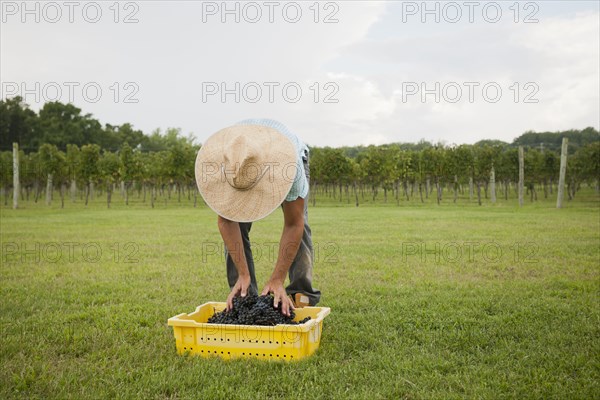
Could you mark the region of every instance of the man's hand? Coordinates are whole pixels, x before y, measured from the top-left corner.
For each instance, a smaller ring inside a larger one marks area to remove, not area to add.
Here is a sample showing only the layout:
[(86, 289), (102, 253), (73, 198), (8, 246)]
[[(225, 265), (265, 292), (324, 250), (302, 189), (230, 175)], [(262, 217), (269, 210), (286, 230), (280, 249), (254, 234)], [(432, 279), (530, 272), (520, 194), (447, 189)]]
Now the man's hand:
[(240, 228), (238, 222), (231, 221), (219, 216), (218, 219), (218, 225), (221, 235), (238, 272), (238, 278), (227, 299), (227, 311), (233, 309), (233, 299), (239, 294), (244, 298), (247, 294), (248, 288), (251, 284), (251, 280), (247, 263), (244, 251)]
[(292, 301), (289, 299), (283, 285), (290, 266), (298, 250), (302, 238), (304, 227), (304, 199), (299, 197), (295, 200), (290, 202), (286, 201), (282, 204), (284, 216), (284, 227), (280, 243), (278, 257), (274, 270), (269, 281), (265, 287), (261, 295), (265, 295), (272, 292), (274, 296), (274, 304), (277, 308), (280, 300), (282, 304), (281, 310), (284, 315), (289, 316), (290, 310), (294, 308)]
[(287, 295), (282, 282), (274, 281), (270, 280), (267, 284), (260, 295), (264, 295), (262, 296), (272, 293), (274, 297), (274, 307), (277, 308), (280, 300), (282, 304), (281, 310), (284, 315), (290, 316), (290, 310), (294, 309), (293, 304)]
[(242, 297), (246, 297), (248, 290), (249, 285), (250, 287), (251, 280), (249, 275), (240, 275), (235, 285), (232, 289), (230, 293), (227, 298), (227, 312), (233, 308), (233, 300), (238, 294)]

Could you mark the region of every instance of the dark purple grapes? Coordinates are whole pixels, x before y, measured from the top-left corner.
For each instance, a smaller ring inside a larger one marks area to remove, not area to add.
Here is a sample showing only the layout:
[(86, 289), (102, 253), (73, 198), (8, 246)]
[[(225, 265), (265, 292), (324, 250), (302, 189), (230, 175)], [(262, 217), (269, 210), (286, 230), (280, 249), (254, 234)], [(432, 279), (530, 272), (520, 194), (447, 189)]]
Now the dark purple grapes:
[(233, 308), (229, 311), (225, 310), (216, 313), (208, 319), (208, 323), (248, 325), (253, 325), (272, 326), (280, 324), (301, 324), (311, 320), (310, 316), (305, 318), (299, 322), (292, 321), (295, 316), (294, 310), (290, 310), (290, 316), (286, 316), (281, 313), (281, 301), (275, 309), (273, 296), (269, 295), (264, 296), (248, 295), (245, 297), (235, 297), (233, 300)]

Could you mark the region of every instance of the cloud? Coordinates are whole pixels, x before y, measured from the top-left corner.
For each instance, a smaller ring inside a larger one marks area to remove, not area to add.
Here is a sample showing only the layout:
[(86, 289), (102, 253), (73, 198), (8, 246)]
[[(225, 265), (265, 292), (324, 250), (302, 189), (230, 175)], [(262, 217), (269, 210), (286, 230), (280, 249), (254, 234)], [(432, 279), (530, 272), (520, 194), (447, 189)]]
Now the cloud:
[[(360, 66), (361, 73), (353, 79), (370, 83), (371, 92), (389, 100), (381, 110), (394, 110), (390, 113), (383, 112), (370, 124), (373, 132), (381, 132), (388, 141), (414, 141), (422, 138), (452, 142), (474, 142), (483, 138), (496, 138), (508, 141), (526, 130), (556, 130), (585, 127), (591, 125), (598, 127), (599, 96), (598, 11), (542, 19), (539, 24), (516, 24), (509, 22), (493, 25), (478, 25), (470, 27), (447, 27), (432, 33), (427, 31), (395, 38), (369, 38), (347, 47), (336, 65), (350, 65), (350, 59)], [(402, 98), (403, 89), (413, 84), (431, 91), (436, 87), (439, 83), (440, 102), (436, 102), (433, 94), (428, 94), (422, 103), (422, 90), (407, 99)], [(463, 90), (460, 101), (453, 103), (446, 99), (455, 95), (443, 96), (443, 85), (458, 86)], [(483, 89), (488, 84), (492, 93), (496, 85), (503, 91), (499, 102), (487, 101)], [(470, 102), (466, 82), (477, 82), (474, 92), (474, 101)], [(354, 108), (350, 106), (346, 118), (351, 121), (360, 119)], [(377, 104), (377, 97), (371, 96), (372, 104)], [(339, 101), (352, 101), (345, 98)]]
[[(23, 23), (14, 19), (1, 26), (2, 82), (99, 82), (105, 93), (97, 103), (76, 100), (74, 104), (105, 122), (115, 124), (130, 122), (147, 132), (159, 127), (180, 126), (184, 133), (193, 132), (201, 141), (222, 127), (248, 117), (268, 117), (281, 120), (311, 144), (336, 146), (426, 139), (462, 143), (491, 137), (509, 141), (526, 130), (556, 130), (599, 125), (599, 9), (586, 3), (587, 12), (571, 12), (571, 2), (540, 16), (537, 24), (514, 24), (509, 17), (497, 24), (480, 23), (444, 24), (402, 24), (398, 4), (387, 2), (319, 2), (318, 24), (314, 22), (314, 3), (302, 3), (302, 19), (296, 23), (285, 22), (279, 9), (274, 22), (234, 22), (230, 14), (225, 24), (218, 13), (204, 18), (202, 2), (179, 2), (175, 8), (169, 2), (141, 2), (135, 24), (115, 24), (107, 17), (97, 24), (77, 22), (73, 24)], [(254, 82), (261, 88), (263, 97), (256, 103), (230, 93), (223, 103), (220, 93), (203, 102), (203, 85), (210, 81), (230, 89)], [(454, 82), (463, 90), (460, 102), (435, 101), (430, 93), (422, 103), (420, 93), (406, 98), (406, 84), (413, 82), (428, 89)], [(502, 97), (496, 104), (485, 100), (482, 87), (491, 82), (501, 86)], [(287, 101), (283, 88), (287, 84), (300, 86), (302, 93), (300, 101)], [(126, 82), (136, 83), (138, 103), (123, 103)], [(268, 101), (268, 82), (277, 82), (273, 102)], [(467, 82), (479, 82), (469, 103)], [(335, 24), (322, 23), (327, 14), (338, 20)], [(114, 101), (114, 83), (120, 91), (119, 101)], [(528, 94), (539, 103), (523, 103)], [(325, 103), (328, 94), (338, 103)], [(513, 99), (518, 88), (519, 102)]]

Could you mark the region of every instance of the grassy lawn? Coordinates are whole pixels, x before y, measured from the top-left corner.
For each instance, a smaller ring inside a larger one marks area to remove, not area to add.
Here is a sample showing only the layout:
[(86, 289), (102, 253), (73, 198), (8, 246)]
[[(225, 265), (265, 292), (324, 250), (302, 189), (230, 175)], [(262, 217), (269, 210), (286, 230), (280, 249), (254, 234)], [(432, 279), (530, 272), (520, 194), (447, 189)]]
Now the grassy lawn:
[[(514, 200), (478, 207), (475, 202), (445, 202), (440, 206), (416, 202), (384, 205), (364, 204), (357, 208), (331, 199), (319, 199), (310, 214), (316, 250), (315, 286), (323, 292), (321, 305), (331, 307), (332, 313), (325, 320), (320, 350), (308, 360), (290, 363), (243, 360), (228, 361), (178, 356), (168, 318), (208, 301), (223, 301), (228, 293), (216, 219), (208, 208), (158, 204), (154, 210), (136, 201), (127, 209), (117, 196), (111, 210), (98, 200), (87, 208), (67, 202), (64, 209), (25, 202), (23, 210), (1, 209), (2, 266), (0, 270), (0, 360), (0, 398), (199, 398), (203, 399), (308, 398), (314, 399), (351, 398), (387, 399), (406, 398), (600, 398), (600, 199), (590, 189), (558, 211), (552, 199), (542, 200), (518, 209)], [(282, 218), (279, 211), (253, 226), (259, 284), (263, 285), (274, 264), (273, 246), (279, 239)]]

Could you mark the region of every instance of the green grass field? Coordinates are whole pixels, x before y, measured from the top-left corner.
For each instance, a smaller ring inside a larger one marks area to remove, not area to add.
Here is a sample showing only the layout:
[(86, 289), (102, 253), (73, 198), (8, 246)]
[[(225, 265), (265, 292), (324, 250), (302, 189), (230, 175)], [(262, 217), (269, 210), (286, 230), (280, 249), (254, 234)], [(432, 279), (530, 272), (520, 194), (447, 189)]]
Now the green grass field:
[[(223, 301), (228, 293), (215, 216), (208, 208), (158, 204), (154, 210), (136, 201), (127, 209), (116, 195), (112, 210), (97, 200), (88, 207), (68, 202), (62, 211), (56, 199), (51, 207), (28, 202), (19, 210), (1, 209), (2, 268), (1, 274), (0, 398), (145, 398), (253, 399), (260, 398), (362, 399), (481, 398), (600, 398), (600, 198), (589, 189), (559, 211), (549, 198), (517, 208), (514, 200), (494, 205), (447, 201), (443, 204), (362, 205), (358, 208), (330, 199), (319, 199), (309, 213), (316, 247), (315, 285), (323, 292), (321, 305), (331, 307), (331, 315), (326, 317), (320, 350), (306, 361), (288, 363), (251, 360), (226, 361), (176, 355), (173, 333), (166, 319), (208, 301)], [(256, 249), (259, 285), (264, 283), (275, 261), (270, 253), (281, 232), (281, 215), (279, 211), (251, 228)]]

